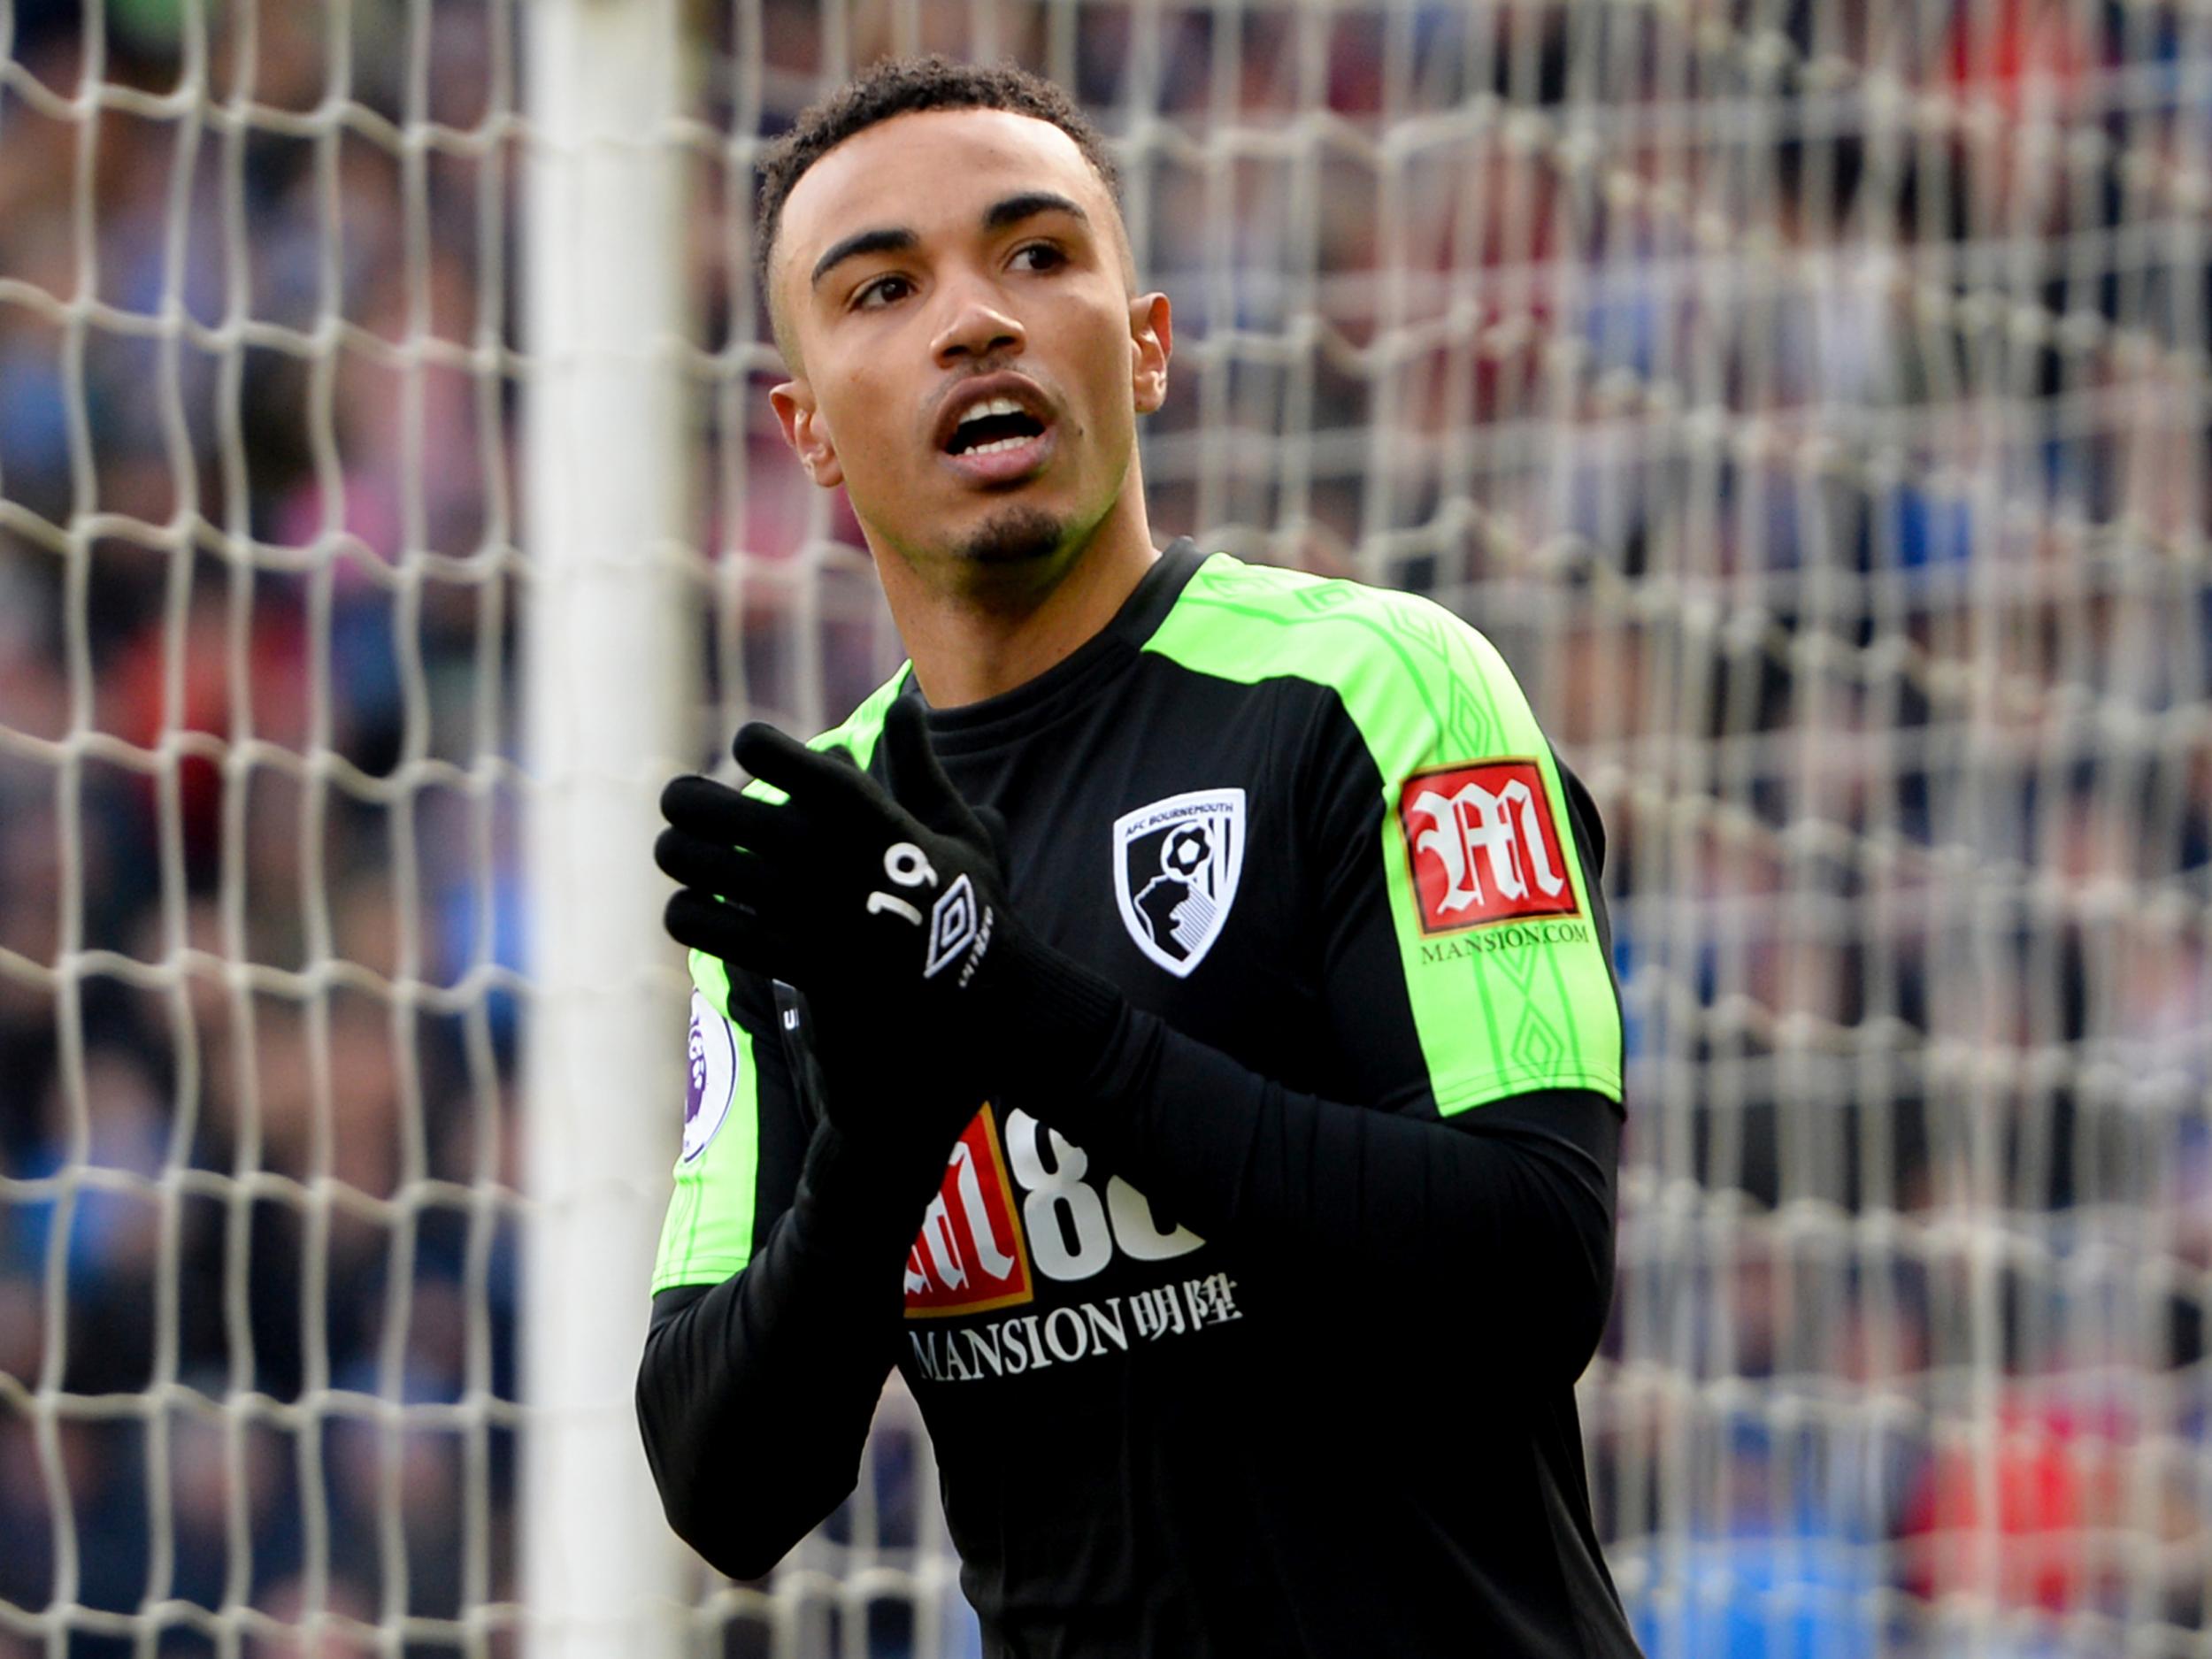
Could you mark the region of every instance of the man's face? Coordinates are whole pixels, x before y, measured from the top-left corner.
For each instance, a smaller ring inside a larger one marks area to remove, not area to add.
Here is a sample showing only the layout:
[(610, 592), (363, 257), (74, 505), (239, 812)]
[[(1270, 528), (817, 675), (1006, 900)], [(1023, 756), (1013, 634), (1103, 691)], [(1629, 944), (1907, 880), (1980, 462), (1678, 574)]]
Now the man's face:
[(994, 565), (1047, 557), (1081, 546), (1119, 495), (1134, 455), (1134, 416), (1159, 407), (1170, 339), (1164, 296), (1132, 297), (1118, 219), (1108, 191), (1070, 137), (1050, 123), (1002, 111), (954, 109), (900, 116), (864, 131), (825, 155), (800, 180), (785, 204), (772, 277), (795, 377), (771, 395), (787, 436), (818, 484), (842, 484), (871, 535), (918, 563), (950, 558)]

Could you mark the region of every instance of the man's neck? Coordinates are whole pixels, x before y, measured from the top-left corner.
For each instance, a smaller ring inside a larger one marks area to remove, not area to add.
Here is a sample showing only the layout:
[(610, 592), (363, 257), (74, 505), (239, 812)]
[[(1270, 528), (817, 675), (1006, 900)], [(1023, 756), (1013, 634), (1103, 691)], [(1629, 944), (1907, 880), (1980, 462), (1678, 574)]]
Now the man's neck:
[(1064, 556), (1053, 569), (975, 580), (972, 572), (955, 585), (935, 582), (895, 554), (877, 556), (887, 600), (925, 695), (934, 708), (957, 707), (1000, 695), (1038, 677), (1079, 649), (1107, 626), (1159, 556), (1150, 541), (1140, 494), (1133, 493), (1135, 511), (1125, 511), (1130, 497), (1118, 502), (1083, 546)]

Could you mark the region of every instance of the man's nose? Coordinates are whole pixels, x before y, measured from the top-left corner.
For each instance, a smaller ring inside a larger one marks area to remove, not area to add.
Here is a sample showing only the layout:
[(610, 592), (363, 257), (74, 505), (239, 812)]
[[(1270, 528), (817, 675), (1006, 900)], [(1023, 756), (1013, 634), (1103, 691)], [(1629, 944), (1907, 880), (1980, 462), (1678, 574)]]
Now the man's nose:
[(938, 363), (946, 365), (987, 357), (995, 354), (1023, 351), (1026, 336), (1021, 324), (995, 303), (995, 296), (975, 288), (951, 297), (951, 308), (933, 347)]

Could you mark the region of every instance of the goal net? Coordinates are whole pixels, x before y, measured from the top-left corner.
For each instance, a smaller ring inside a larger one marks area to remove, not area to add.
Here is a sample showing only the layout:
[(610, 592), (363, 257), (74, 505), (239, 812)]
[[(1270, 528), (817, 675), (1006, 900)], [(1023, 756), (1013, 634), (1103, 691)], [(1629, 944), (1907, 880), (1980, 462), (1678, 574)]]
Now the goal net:
[(681, 1110), (682, 980), (647, 861), (658, 779), (714, 760), (742, 718), (818, 730), (900, 657), (852, 518), (795, 469), (765, 403), (780, 371), (749, 272), (751, 200), (764, 140), (849, 70), (895, 50), (1018, 60), (1073, 89), (1118, 142), (1139, 268), (1176, 306), (1175, 391), (1143, 438), (1154, 526), (1244, 556), (1433, 594), (1493, 636), (1601, 808), (1630, 1070), (1615, 1317), (1580, 1393), (1599, 1530), (1640, 1636), (1654, 1655), (2212, 1655), (2212, 8), (2203, 0), (1694, 0), (1689, 4), (1316, 0), (0, 0), (0, 1655), (948, 1654), (972, 1649), (924, 1434), (895, 1381), (855, 1498), (763, 1583), (730, 1585), (680, 1552), (652, 1514), (626, 1393)]

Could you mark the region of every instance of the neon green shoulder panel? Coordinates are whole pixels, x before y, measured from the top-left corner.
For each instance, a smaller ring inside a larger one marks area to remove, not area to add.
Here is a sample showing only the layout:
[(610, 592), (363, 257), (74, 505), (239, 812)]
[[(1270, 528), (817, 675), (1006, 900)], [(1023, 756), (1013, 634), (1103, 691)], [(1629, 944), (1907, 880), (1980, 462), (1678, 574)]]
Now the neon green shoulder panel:
[(860, 703), (842, 723), (810, 740), (810, 747), (822, 749), (841, 743), (850, 750), (856, 762), (864, 769), (869, 764), (884, 725), (888, 708), (900, 693), (912, 667), (904, 663), (890, 678)]
[[(674, 1171), (674, 1187), (660, 1239), (651, 1289), (655, 1294), (675, 1286), (720, 1283), (748, 1265), (755, 1227), (760, 1154), (758, 1056), (762, 1047), (778, 1055), (776, 1033), (755, 1031), (733, 1013), (729, 974), (721, 960), (695, 949), (688, 963), (694, 991), (687, 1061), (693, 1075), (685, 1147)], [(886, 711), (909, 672), (905, 667), (860, 704), (845, 722), (810, 741), (816, 749), (842, 742), (864, 768), (872, 757)], [(780, 793), (755, 782), (747, 792), (780, 800)]]
[[(1146, 648), (1198, 672), (1247, 684), (1288, 677), (1333, 687), (1360, 732), (1382, 781), (1382, 861), (1411, 1008), (1439, 1110), (1447, 1116), (1513, 1094), (1545, 1087), (1587, 1087), (1617, 1101), (1622, 1097), (1622, 1037), (1618, 1003), (1597, 933), (1555, 761), (1513, 675), (1486, 638), (1451, 612), (1421, 597), (1256, 565), (1216, 553), (1201, 566)], [(1572, 910), (1536, 923), (1517, 918), (1427, 930), (1414, 869), (1417, 843), (1400, 811), (1402, 789), (1419, 773), (1517, 762), (1521, 778), (1539, 777), (1572, 892)]]

